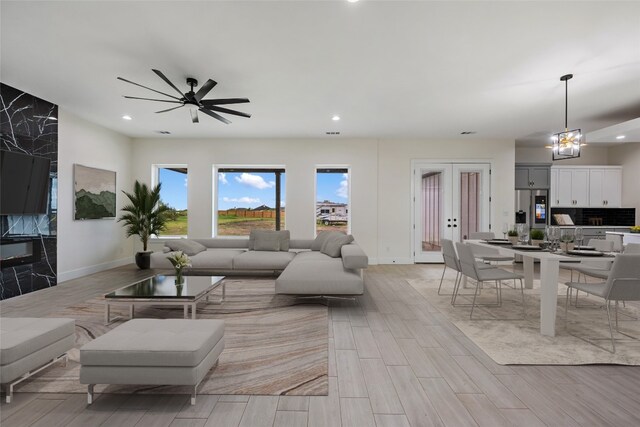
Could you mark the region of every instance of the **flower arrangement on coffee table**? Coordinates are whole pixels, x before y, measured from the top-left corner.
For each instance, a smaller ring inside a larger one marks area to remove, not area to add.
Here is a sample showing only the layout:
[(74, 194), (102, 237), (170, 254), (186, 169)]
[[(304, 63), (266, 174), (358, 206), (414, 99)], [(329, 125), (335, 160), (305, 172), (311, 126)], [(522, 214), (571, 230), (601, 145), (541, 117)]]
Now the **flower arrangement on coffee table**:
[(190, 267), (192, 266), (190, 258), (182, 251), (178, 251), (167, 257), (175, 269), (176, 277), (175, 281), (176, 285), (180, 285), (184, 282), (183, 273), (183, 269), (186, 267)]

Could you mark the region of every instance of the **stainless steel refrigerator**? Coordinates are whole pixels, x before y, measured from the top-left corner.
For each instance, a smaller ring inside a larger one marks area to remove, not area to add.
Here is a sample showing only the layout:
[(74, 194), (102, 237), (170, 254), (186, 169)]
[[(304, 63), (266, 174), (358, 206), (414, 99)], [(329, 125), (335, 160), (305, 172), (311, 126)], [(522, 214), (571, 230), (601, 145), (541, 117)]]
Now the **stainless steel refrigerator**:
[(521, 223), (529, 224), (529, 228), (544, 228), (548, 221), (549, 212), (548, 197), (548, 190), (515, 190), (515, 205), (516, 216), (515, 220), (516, 224)]

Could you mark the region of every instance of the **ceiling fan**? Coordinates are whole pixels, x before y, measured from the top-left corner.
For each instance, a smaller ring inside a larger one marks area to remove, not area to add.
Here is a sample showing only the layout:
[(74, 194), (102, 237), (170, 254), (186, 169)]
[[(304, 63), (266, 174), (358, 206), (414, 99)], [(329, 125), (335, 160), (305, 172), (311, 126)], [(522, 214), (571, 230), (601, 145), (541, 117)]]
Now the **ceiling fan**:
[(195, 78), (187, 78), (186, 83), (190, 86), (190, 90), (186, 93), (182, 93), (162, 72), (156, 69), (151, 70), (156, 74), (177, 92), (181, 96), (178, 97), (153, 89), (120, 77), (116, 78), (120, 80), (152, 91), (173, 99), (157, 99), (128, 96), (124, 96), (125, 98), (179, 104), (178, 106), (158, 111), (155, 113), (163, 113), (183, 107), (187, 107), (190, 111), (191, 117), (193, 123), (199, 123), (197, 111), (199, 111), (212, 117), (226, 124), (232, 123), (218, 113), (230, 114), (248, 118), (252, 116), (249, 114), (225, 108), (219, 106), (231, 104), (250, 103), (249, 99), (245, 98), (208, 99), (201, 99), (218, 83), (213, 80), (208, 79), (202, 87), (195, 93), (193, 89), (199, 84)]

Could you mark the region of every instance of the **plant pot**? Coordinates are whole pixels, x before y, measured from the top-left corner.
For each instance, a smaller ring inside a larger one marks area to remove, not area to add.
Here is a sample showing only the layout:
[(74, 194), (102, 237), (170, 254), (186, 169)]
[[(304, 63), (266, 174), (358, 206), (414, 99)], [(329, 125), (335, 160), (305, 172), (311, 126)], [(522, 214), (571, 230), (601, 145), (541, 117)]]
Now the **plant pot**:
[(518, 244), (518, 236), (509, 236), (508, 239), (513, 245)]
[(143, 270), (150, 269), (150, 257), (152, 253), (152, 251), (147, 251), (145, 252), (140, 252), (136, 253), (135, 257), (135, 261), (138, 268)]
[(568, 242), (570, 243), (565, 242), (561, 242), (561, 250), (566, 253), (566, 252), (574, 250), (575, 245), (574, 244), (573, 242)]
[(541, 246), (544, 241), (545, 240), (532, 239), (531, 242), (532, 245), (535, 246)]

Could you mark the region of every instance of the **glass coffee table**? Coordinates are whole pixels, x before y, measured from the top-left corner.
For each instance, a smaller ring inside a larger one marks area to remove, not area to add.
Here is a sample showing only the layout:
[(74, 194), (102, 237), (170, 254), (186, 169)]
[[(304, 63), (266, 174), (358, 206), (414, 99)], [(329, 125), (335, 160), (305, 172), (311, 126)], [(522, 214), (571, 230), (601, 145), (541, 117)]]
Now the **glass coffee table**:
[(224, 276), (183, 276), (184, 281), (182, 285), (175, 285), (175, 276), (156, 275), (115, 290), (105, 295), (105, 325), (117, 319), (111, 319), (110, 313), (111, 305), (129, 305), (130, 319), (133, 319), (135, 306), (154, 305), (182, 305), (184, 309), (184, 318), (189, 318), (189, 307), (191, 307), (191, 318), (196, 320), (196, 305), (203, 300), (209, 302), (210, 293), (222, 285), (222, 298), (214, 303), (222, 304), (225, 297), (225, 290)]

